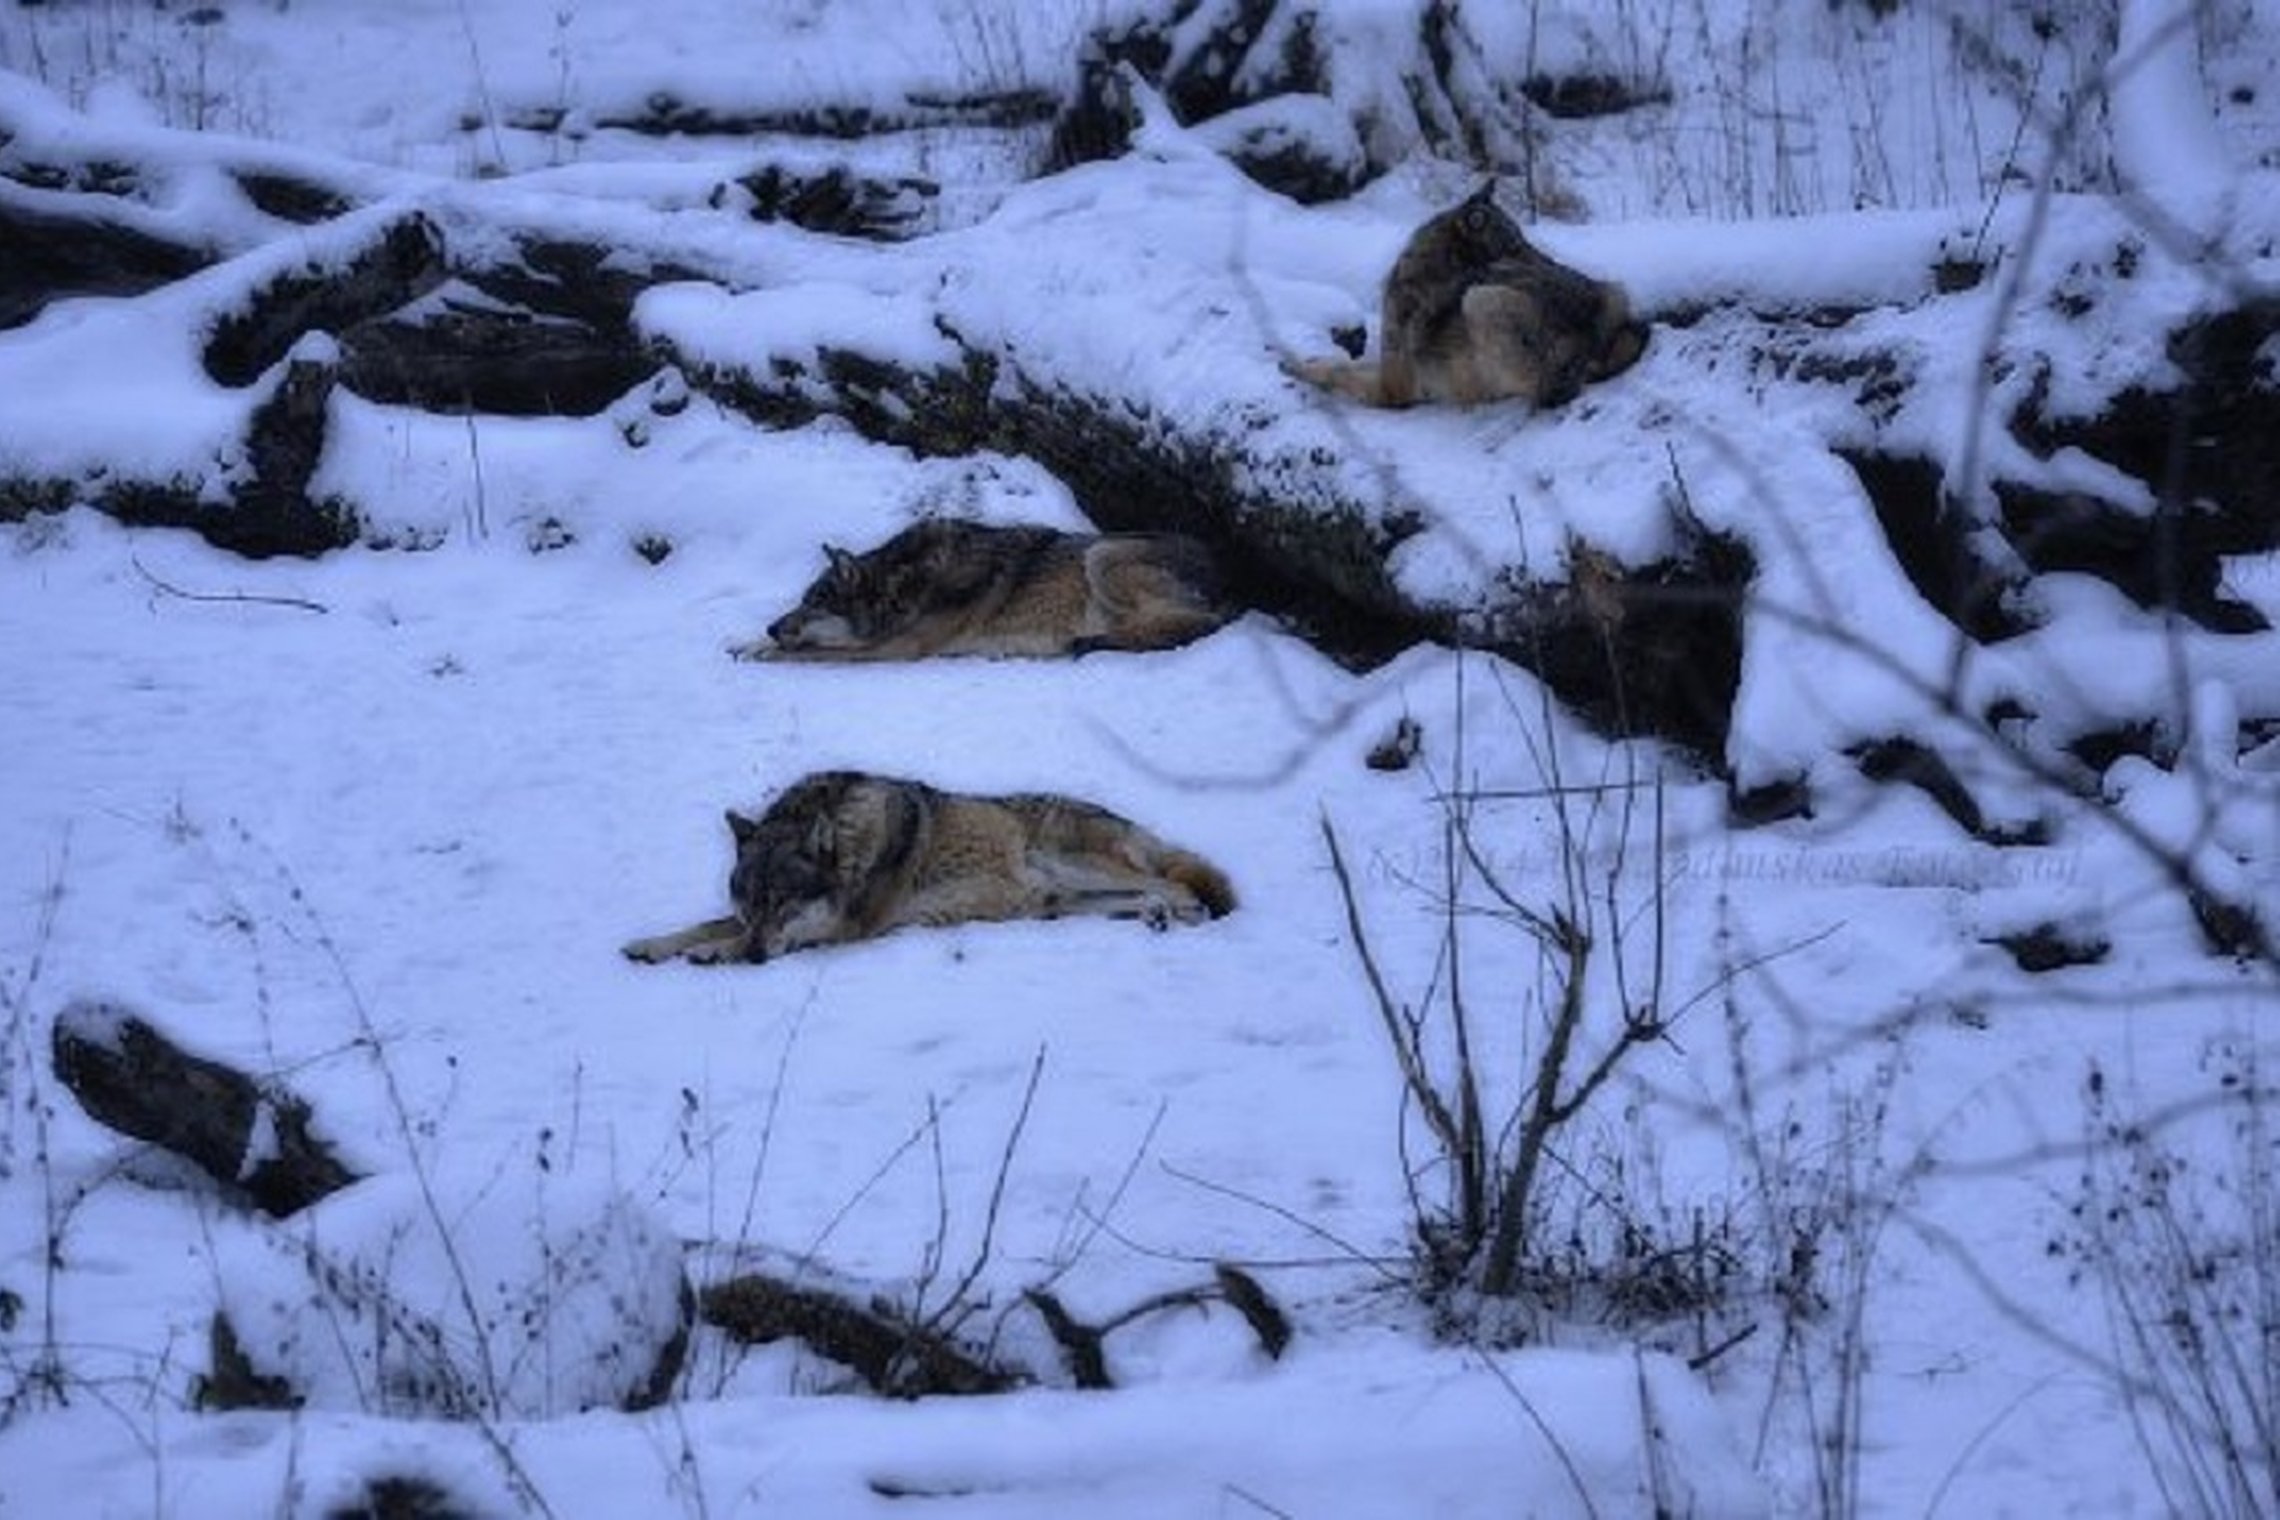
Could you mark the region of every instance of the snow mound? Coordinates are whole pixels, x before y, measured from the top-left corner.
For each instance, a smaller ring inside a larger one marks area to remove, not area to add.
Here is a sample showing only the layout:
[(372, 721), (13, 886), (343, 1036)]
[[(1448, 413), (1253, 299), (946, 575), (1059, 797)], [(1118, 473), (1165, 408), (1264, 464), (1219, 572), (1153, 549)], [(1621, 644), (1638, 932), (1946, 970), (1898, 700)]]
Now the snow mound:
[(252, 1369), (284, 1383), (310, 1407), (397, 1415), (534, 1419), (653, 1402), (676, 1368), (686, 1315), (680, 1244), (647, 1208), (608, 1185), (538, 1174), (526, 1179), (484, 1172), (375, 1178), (335, 1194), (276, 1229), (223, 1244), (217, 1263), (222, 1308)]

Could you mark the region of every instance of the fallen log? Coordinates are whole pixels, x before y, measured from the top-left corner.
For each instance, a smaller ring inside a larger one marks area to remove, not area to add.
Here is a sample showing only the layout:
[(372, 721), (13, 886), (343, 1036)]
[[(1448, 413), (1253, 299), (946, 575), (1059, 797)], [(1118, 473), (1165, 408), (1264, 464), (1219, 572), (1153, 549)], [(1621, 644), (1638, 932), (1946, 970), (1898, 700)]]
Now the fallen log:
[(83, 296), (133, 296), (174, 282), (213, 263), (218, 255), (210, 247), (154, 231), (133, 205), (107, 196), (41, 192), (0, 185), (0, 246), (8, 251), (0, 261), (0, 330), (21, 326), (57, 300)]
[(891, 1397), (911, 1398), (944, 1394), (960, 1395), (1003, 1392), (1035, 1381), (1022, 1371), (994, 1363), (937, 1331), (909, 1320), (886, 1303), (859, 1304), (851, 1297), (799, 1284), (770, 1273), (745, 1273), (700, 1291), (700, 1317), (744, 1344), (765, 1344), (788, 1338), (799, 1340), (820, 1355), (849, 1368), (876, 1392)]
[[(50, 1035), (55, 1075), (97, 1122), (185, 1158), (234, 1197), (276, 1220), (307, 1214), (323, 1226), (226, 1238), (216, 1252), (219, 1297), (198, 1397), (205, 1408), (330, 1406), (451, 1417), (543, 1417), (597, 1407), (650, 1408), (668, 1398), (685, 1359), (693, 1305), (681, 1268), (681, 1250), (642, 1204), (608, 1185), (558, 1183), (531, 1216), (500, 1219), (492, 1173), (475, 1173), (471, 1187), (435, 1174), (366, 1176), (318, 1133), (308, 1101), (277, 1084), (183, 1049), (143, 1015), (115, 1000), (84, 999), (60, 1010)], [(370, 1333), (343, 1338), (339, 1326), (364, 1323)]]
[(847, 164), (803, 165), (767, 162), (714, 188), (709, 203), (716, 209), (737, 209), (759, 222), (786, 222), (811, 232), (883, 242), (901, 241), (914, 235), (922, 215), (941, 194), (937, 182), (915, 176), (883, 177), (867, 174)]
[(446, 277), (442, 234), (426, 217), (415, 212), (392, 221), (345, 258), (312, 261), (260, 283), (240, 307), (219, 319), (202, 352), (206, 371), (218, 384), (245, 387), (280, 360), (310, 331), (344, 332), (358, 322), (397, 310), (439, 286)]
[(272, 1217), (287, 1217), (361, 1178), (313, 1128), (310, 1104), (287, 1089), (182, 1049), (142, 1015), (109, 1000), (83, 1000), (68, 1005), (56, 1018), (51, 1039), (54, 1070), (60, 1081), (97, 1122), (186, 1158), (224, 1188)]
[(1561, 583), (1516, 583), (1501, 604), (1478, 618), (1420, 606), (1397, 586), (1386, 561), (1417, 523), (1337, 496), (1300, 461), (1255, 459), (1239, 435), (1186, 431), (1124, 398), (1095, 395), (1022, 373), (1004, 356), (946, 333), (960, 348), (959, 364), (917, 369), (848, 348), (824, 345), (805, 358), (780, 357), (764, 367), (715, 365), (662, 339), (659, 345), (697, 388), (756, 421), (785, 428), (836, 415), (872, 438), (930, 457), (990, 450), (1034, 459), (1063, 481), (1091, 522), (1108, 531), (1174, 531), (1204, 540), (1218, 553), (1238, 601), (1277, 616), (1335, 659), (1364, 668), (1426, 641), (1489, 650), (1540, 674), (1561, 698), (1608, 732), (1668, 737), (1715, 763), (1722, 754), (1740, 673), (1742, 600), (1755, 564), (1743, 546), (1678, 524), (1679, 552), (1653, 564), (1629, 567), (1594, 558), (1594, 573)]

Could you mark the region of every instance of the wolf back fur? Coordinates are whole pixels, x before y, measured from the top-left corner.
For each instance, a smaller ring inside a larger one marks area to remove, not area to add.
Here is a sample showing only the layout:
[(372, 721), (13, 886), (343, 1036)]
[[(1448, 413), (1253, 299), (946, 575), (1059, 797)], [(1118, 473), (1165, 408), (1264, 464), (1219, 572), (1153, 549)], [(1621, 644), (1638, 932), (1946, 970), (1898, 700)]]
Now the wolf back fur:
[(1379, 356), (1375, 362), (1308, 360), (1285, 365), (1295, 377), (1369, 404), (1397, 408), (1430, 401), (1465, 405), (1516, 397), (1540, 408), (1563, 404), (1586, 384), (1611, 377), (1638, 361), (1647, 341), (1647, 327), (1634, 320), (1623, 288), (1576, 271), (1536, 249), (1494, 201), (1492, 181), (1459, 205), (1427, 221), (1409, 242), (1389, 273), (1383, 292)]
[(731, 651), (745, 660), (891, 661), (946, 655), (1052, 657), (1100, 651), (1174, 648), (1214, 631), (1232, 616), (1216, 562), (1200, 541), (1174, 534), (1082, 535), (1034, 526), (995, 526), (950, 519), (930, 519), (915, 524), (862, 555), (826, 545), (827, 566), (794, 610), (771, 624), (768, 638)]
[(1224, 916), (1236, 907), (1234, 889), (1219, 868), (1110, 811), (1077, 799), (1037, 792), (985, 798), (942, 791), (920, 782), (849, 771), (812, 774), (785, 791), (758, 818), (727, 814), (737, 853), (730, 879), (731, 914), (625, 946), (626, 956), (644, 963), (680, 959), (701, 963), (763, 961), (802, 949), (865, 940), (905, 926), (1087, 915), (1140, 918), (1158, 927)]

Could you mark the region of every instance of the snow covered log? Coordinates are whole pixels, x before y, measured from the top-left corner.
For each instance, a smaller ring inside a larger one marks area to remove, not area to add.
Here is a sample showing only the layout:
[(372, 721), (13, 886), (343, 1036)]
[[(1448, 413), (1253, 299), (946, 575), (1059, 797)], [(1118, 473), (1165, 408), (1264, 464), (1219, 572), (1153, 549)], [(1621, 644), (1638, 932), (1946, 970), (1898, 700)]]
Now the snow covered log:
[(419, 176), (321, 155), (290, 146), (155, 126), (150, 122), (81, 115), (26, 73), (0, 78), (0, 182), (9, 194), (31, 191), (106, 198), (123, 214), (179, 235), (196, 226), (211, 255), (233, 254), (286, 227), (322, 223), (402, 190)]
[[(595, 112), (593, 125), (653, 136), (748, 138), (767, 135), (848, 139), (941, 127), (998, 128), (1031, 125), (1051, 118), (1057, 102), (1050, 93), (1031, 86), (938, 91), (906, 90), (892, 100), (812, 101), (778, 106), (729, 106), (688, 99), (668, 90), (653, 91), (635, 107)], [(559, 112), (545, 106), (508, 112), (508, 124), (525, 130), (550, 131), (559, 123)]]
[[(97, 1122), (181, 1156), (288, 1229), (260, 1231), (224, 1245), (200, 1403), (208, 1408), (331, 1408), (450, 1417), (547, 1416), (600, 1407), (649, 1408), (670, 1396), (696, 1317), (749, 1345), (794, 1338), (890, 1398), (1004, 1392), (1040, 1381), (1032, 1371), (969, 1348), (864, 1293), (752, 1270), (689, 1294), (676, 1243), (643, 1207), (615, 1188), (540, 1173), (525, 1189), (491, 1169), (366, 1177), (317, 1136), (309, 1103), (279, 1086), (182, 1049), (143, 1015), (114, 1001), (83, 1000), (59, 1012), (52, 1035), (55, 1073)], [(1038, 1306), (1064, 1353), (1085, 1340), (1099, 1369), (1079, 1386), (1110, 1387), (1097, 1345), (1108, 1330), (1164, 1308), (1234, 1304), (1270, 1356), (1279, 1356), (1291, 1336), (1287, 1318), (1247, 1274), (1222, 1266), (1211, 1289), (1162, 1295), (1095, 1327), (1080, 1327), (1048, 1296)]]
[[(509, 228), (501, 238), (452, 242), (430, 216), (414, 212), (383, 221), (347, 241), (334, 240), (259, 279), (214, 317), (200, 353), (207, 375), (226, 388), (253, 386), (310, 332), (330, 333), (339, 345), (338, 379), (350, 392), (379, 403), (508, 415), (592, 415), (656, 368), (628, 323), (633, 299), (648, 283), (690, 274), (609, 247)], [(13, 255), (0, 270), (0, 327), (19, 325), (57, 299), (85, 295), (135, 295), (173, 283), (218, 261), (223, 247), (169, 235), (166, 221), (113, 194), (91, 190), (28, 192), (0, 179), (0, 231)], [(815, 181), (788, 178), (762, 166), (739, 191), (755, 216), (781, 216), (829, 231), (890, 227), (912, 214), (913, 187), (828, 177)], [(246, 181), (309, 213), (335, 207), (330, 191), (280, 175), (250, 175)]]
[[(88, 502), (128, 522), (181, 524), (243, 554), (312, 553), (350, 542), (430, 543), (449, 530), (342, 468), (359, 428), (338, 398), (454, 415), (599, 415), (665, 364), (723, 404), (770, 427), (830, 418), (926, 457), (1012, 454), (1042, 464), (1101, 528), (1178, 528), (1215, 545), (1244, 597), (1341, 659), (1367, 664), (1423, 639), (1496, 651), (1528, 667), (1602, 732), (1667, 736), (1732, 778), (1738, 813), (1760, 819), (1853, 793), (1858, 780), (1915, 787), (1979, 839), (2038, 838), (2034, 799), (1989, 783), (1966, 749), (2017, 743), (2069, 774), (2119, 752), (2158, 754), (2176, 723), (2162, 694), (2042, 681), (2031, 665), (2070, 662), (2071, 579), (2086, 574), (2222, 639), (2257, 637), (2272, 618), (2236, 567), (2275, 546), (2280, 409), (2269, 366), (2275, 313), (2254, 287), (2207, 280), (2106, 200), (2067, 199), (2040, 233), (2018, 206), (1737, 225), (1538, 227), (1560, 257), (1626, 283), (1657, 334), (1640, 368), (1559, 408), (1357, 414), (1287, 379), (1280, 361), (1364, 336), (1382, 274), (1434, 192), (1389, 180), (1371, 205), (1304, 211), (1229, 168), (1219, 124), (1309, 98), (1266, 63), (1315, 48), (1322, 68), (1375, 67), (1331, 81), (1341, 110), (1440, 31), (1458, 78), (1482, 16), (1395, 5), (1374, 20), (1409, 42), (1301, 25), (1304, 4), (1183, 5), (1153, 43), (1115, 61), (1164, 79), (1175, 111), (1213, 101), (1181, 68), (1221, 71), (1231, 104), (1192, 129), (1152, 96), (1121, 160), (1020, 185), (972, 227), (900, 240), (898, 183), (879, 176), (875, 205), (850, 153), (787, 150), (754, 169), (423, 189), (291, 234), (240, 206), (210, 226), (229, 263), (130, 301), (89, 302), (84, 323), (35, 325), (15, 373), (99, 425), (64, 436), (0, 427), (0, 517)], [(1948, 680), (1960, 638), (1976, 673), (1953, 707), (2002, 720), (1946, 732), (1904, 688)], [(98, 162), (72, 158), (76, 199), (159, 182), (160, 165)], [(369, 193), (351, 169), (255, 159), (226, 147), (229, 167)], [(130, 341), (142, 345), (135, 403), (95, 378)], [(136, 404), (188, 423), (157, 432), (125, 422)], [(195, 385), (161, 363), (177, 343), (195, 351)], [(1525, 110), (1576, 104), (1553, 82)]]
[(592, 415), (656, 367), (631, 334), (628, 319), (634, 297), (650, 282), (688, 275), (604, 246), (508, 229), (469, 248), (454, 245), (429, 217), (415, 213), (390, 222), (347, 251), (314, 258), (258, 284), (218, 324), (203, 353), (211, 377), (228, 387), (250, 384), (311, 331), (334, 334), (340, 346), (340, 382), (367, 400), (450, 412), (473, 411), (505, 415)]
[(1493, 650), (1542, 675), (1562, 697), (1610, 732), (1662, 735), (1714, 757), (1722, 745), (1738, 671), (1740, 604), (1752, 563), (1741, 546), (1680, 524), (1681, 552), (1637, 567), (1598, 558), (1596, 578), (1513, 583), (1495, 606), (1475, 618), (1420, 602), (1399, 585), (1386, 560), (1419, 525), (1394, 502), (1359, 491), (1336, 459), (1262, 455), (1240, 429), (1189, 429), (1129, 396), (1093, 394), (1048, 374), (1024, 373), (1016, 356), (957, 341), (943, 363), (923, 367), (824, 342), (806, 357), (756, 365), (717, 364), (664, 338), (662, 348), (697, 387), (756, 420), (781, 427), (838, 415), (870, 437), (931, 457), (993, 451), (1035, 459), (1065, 484), (1089, 519), (1108, 531), (1171, 530), (1200, 538), (1217, 548), (1243, 601), (1280, 618), (1334, 657), (1367, 666), (1427, 639)]
[(358, 1176), (312, 1128), (308, 1102), (283, 1088), (182, 1049), (141, 1014), (110, 1000), (84, 1000), (71, 1003), (57, 1015), (51, 1037), (55, 1074), (91, 1117), (108, 1127), (159, 1146), (192, 1162), (218, 1183), (273, 1217), (289, 1216), (358, 1180)]
[[(151, 347), (137, 326), (138, 374), (122, 374), (116, 345), (106, 354), (81, 351), (68, 329), (55, 339), (59, 368), (141, 445), (172, 439), (171, 458), (144, 463), (117, 449), (69, 455), (47, 466), (24, 448), (10, 449), (0, 467), (0, 522), (85, 502), (129, 525), (187, 528), (228, 551), (252, 557), (316, 555), (360, 541), (379, 504), (353, 502), (317, 486), (336, 388), (367, 401), (452, 414), (593, 415), (657, 369), (657, 361), (630, 326), (633, 299), (654, 281), (688, 277), (687, 269), (604, 245), (513, 226), (454, 240), (428, 214), (374, 212), (266, 244), (238, 257), (244, 276), (199, 287), (175, 274), (150, 290), (166, 307), (145, 320), (167, 333), (166, 345)], [(137, 431), (132, 393), (137, 385), (161, 389), (169, 422), (195, 416), (194, 427)], [(194, 351), (197, 375), (177, 373), (159, 358), (180, 342)], [(88, 292), (43, 285), (21, 293), (33, 311), (57, 297)], [(1, 285), (17, 270), (41, 271), (38, 260), (0, 272)], [(80, 193), (61, 198), (76, 205), (99, 198)], [(133, 316), (113, 307), (124, 332)]]
[(352, 504), (331, 495), (310, 495), (310, 485), (324, 450), (328, 402), (337, 378), (332, 346), (321, 338), (280, 365), (266, 394), (248, 406), (230, 444), (230, 466), (209, 476), (184, 472), (150, 473), (98, 464), (79, 477), (40, 473), (0, 474), (0, 523), (62, 509), (83, 500), (128, 526), (186, 528), (221, 549), (253, 558), (318, 555), (358, 542), (364, 519)]
[[(2054, 486), (2019, 472), (1998, 475), (1989, 483), (1996, 510), (1983, 522), (1958, 511), (1939, 463), (1920, 455), (1842, 448), (1896, 553), (1925, 597), (1975, 639), (2000, 641), (2028, 630), (2013, 604), (2031, 576), (2069, 572), (2096, 576), (2145, 609), (2173, 611), (2215, 633), (2263, 632), (2270, 620), (2225, 589), (2225, 559), (2280, 548), (2280, 399), (2258, 357), (2280, 333), (2280, 304), (2252, 301), (2185, 322), (2160, 340), (2176, 380), (2166, 387), (2130, 385), (2088, 415), (2054, 416), (2041, 389), (2030, 391), (2007, 423), (2009, 433), (2037, 461), (2048, 463), (2067, 451), (2111, 469), (2105, 488)], [(2121, 499), (2127, 489), (2143, 490), (2139, 501)]]
[(216, 1271), (220, 1300), (212, 1333), (214, 1367), (201, 1392), (208, 1408), (250, 1403), (446, 1419), (548, 1418), (597, 1409), (646, 1410), (669, 1399), (686, 1355), (693, 1305), (682, 1267), (682, 1247), (649, 1207), (614, 1185), (573, 1175), (504, 1176), (495, 1168), (435, 1168), (378, 1176), (330, 1195), (287, 1223), (218, 1237)]
[(718, 209), (739, 209), (759, 222), (784, 221), (811, 232), (893, 242), (913, 235), (924, 209), (941, 193), (936, 181), (913, 175), (889, 177), (864, 173), (849, 164), (770, 160), (730, 179), (714, 189), (708, 203)]
[(168, 284), (212, 263), (215, 251), (169, 233), (130, 204), (109, 195), (30, 190), (10, 181), (0, 181), (0, 244), (8, 253), (0, 262), (0, 330), (22, 325), (60, 298), (91, 295), (128, 296)]
[(1374, 529), (1358, 502), (1302, 507), (1247, 488), (1236, 479), (1239, 445), (1228, 439), (1184, 433), (1124, 398), (1098, 396), (1014, 374), (1002, 354), (960, 345), (949, 363), (921, 368), (854, 347), (820, 344), (807, 361), (786, 358), (763, 367), (713, 363), (667, 338), (662, 349), (699, 390), (766, 425), (790, 427), (837, 415), (870, 437), (927, 457), (960, 456), (987, 450), (1033, 458), (1062, 479), (1092, 522), (1107, 531), (1178, 530), (1203, 539), (1221, 550), (1246, 601), (1288, 617), (1326, 647), (1346, 657), (1370, 660), (1445, 631), (1440, 622), (1409, 607), (1384, 572), (1382, 559), (1395, 540)]
[[(1569, 118), (1615, 114), (1668, 99), (1668, 86), (1537, 51), (1528, 15), (1434, 0), (1361, 8), (1308, 0), (1177, 0), (1093, 33), (1081, 54), (1075, 90), (1056, 119), (1049, 163), (1059, 168), (1124, 152), (1133, 118), (1121, 71), (1131, 70), (1161, 93), (1177, 119), (1261, 185), (1307, 205), (1341, 199), (1406, 159), (1422, 153), (1464, 163), (1514, 169), (1532, 211), (1539, 200), (1533, 113)], [(1531, 66), (1514, 71), (1516, 56)]]
[(1998, 482), (2005, 520), (2023, 554), (2101, 576), (2146, 607), (2170, 605), (2217, 631), (2255, 631), (2267, 625), (2254, 610), (2221, 594), (2222, 558), (2280, 548), (2280, 377), (2273, 364), (2280, 333), (2280, 298), (2251, 298), (2188, 321), (2163, 336), (2163, 349), (2177, 381), (2169, 386), (2129, 385), (2091, 417), (2054, 415), (2042, 394), (2031, 394), (2010, 423), (2018, 438), (2043, 459), (2074, 448), (2147, 485), (2171, 509), (2153, 519), (2087, 494), (2038, 491), (2024, 483)]
[(365, 1177), (315, 1132), (310, 1104), (281, 1086), (184, 1050), (143, 1015), (113, 1000), (79, 1000), (60, 1010), (52, 1030), (52, 1061), (58, 1078), (96, 1122), (181, 1156), (268, 1217), (293, 1223), (225, 1241), (216, 1273), (221, 1292), (200, 1399), (208, 1407), (331, 1407), (406, 1414), (540, 1417), (599, 1407), (648, 1408), (668, 1397), (683, 1360), (694, 1306), (681, 1269), (681, 1246), (645, 1208), (611, 1185), (545, 1177), (532, 1190), (507, 1189), (496, 1171)]
[(224, 386), (246, 386), (279, 361), (306, 334), (317, 329), (339, 333), (368, 318), (400, 308), (443, 283), (442, 236), (428, 217), (415, 213), (390, 220), (348, 248), (312, 256), (255, 284), (235, 308), (223, 314), (205, 343), (202, 357), (209, 376)]
[(630, 328), (634, 298), (651, 282), (687, 277), (688, 272), (612, 248), (540, 234), (509, 232), (502, 250), (461, 251), (446, 244), (438, 252), (450, 284), (412, 290), (347, 326), (340, 334), (342, 386), (369, 401), (450, 413), (589, 416), (599, 412), (658, 367)]

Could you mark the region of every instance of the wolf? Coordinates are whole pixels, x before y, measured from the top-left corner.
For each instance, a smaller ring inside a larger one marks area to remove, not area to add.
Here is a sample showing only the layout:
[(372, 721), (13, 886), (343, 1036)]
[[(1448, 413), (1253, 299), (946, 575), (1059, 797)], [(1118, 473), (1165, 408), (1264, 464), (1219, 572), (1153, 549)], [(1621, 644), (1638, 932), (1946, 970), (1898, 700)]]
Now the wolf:
[(952, 518), (917, 522), (861, 555), (825, 545), (826, 570), (807, 590), (798, 606), (768, 627), (768, 638), (732, 648), (736, 658), (752, 660), (881, 661), (952, 655), (1052, 657), (1106, 650), (1151, 650), (1177, 647), (1214, 631), (1234, 615), (1212, 552), (1192, 538), (1174, 534), (1075, 534), (1038, 526), (993, 526)]
[(972, 796), (943, 791), (921, 782), (853, 771), (812, 773), (785, 791), (756, 818), (727, 812), (736, 855), (728, 886), (733, 912), (679, 931), (630, 942), (623, 954), (646, 964), (678, 959), (704, 964), (766, 961), (798, 950), (864, 940), (904, 926), (1090, 914), (1143, 919), (1158, 928), (1224, 916), (1237, 904), (1229, 878), (1203, 857), (1168, 844), (1134, 823), (1088, 802), (1051, 794)]
[(1387, 277), (1383, 291), (1379, 358), (1374, 363), (1307, 359), (1286, 364), (1286, 370), (1303, 380), (1376, 406), (1399, 408), (1425, 401), (1468, 405), (1516, 397), (1540, 408), (1563, 404), (1589, 383), (1607, 378), (1637, 362), (1647, 342), (1647, 327), (1634, 319), (1623, 288), (1565, 266), (1534, 247), (1494, 201), (1495, 181), (1488, 182), (1461, 204), (1430, 219), (1413, 235)]

